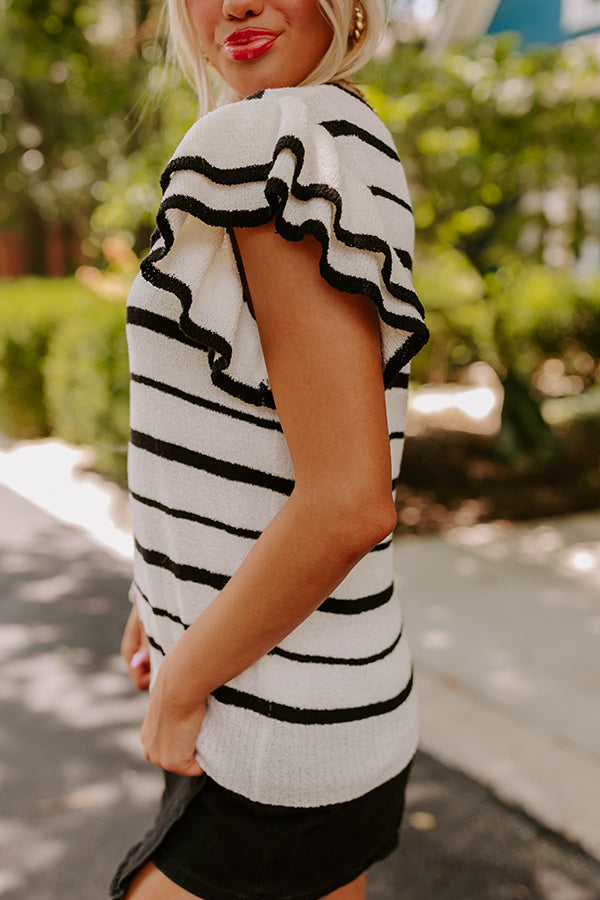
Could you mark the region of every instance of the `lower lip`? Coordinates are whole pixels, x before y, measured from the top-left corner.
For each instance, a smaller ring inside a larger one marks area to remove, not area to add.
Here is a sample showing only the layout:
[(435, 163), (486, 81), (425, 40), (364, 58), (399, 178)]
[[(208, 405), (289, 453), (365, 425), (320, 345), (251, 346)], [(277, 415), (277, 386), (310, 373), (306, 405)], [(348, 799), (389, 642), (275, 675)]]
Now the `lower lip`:
[(253, 40), (248, 43), (241, 44), (229, 43), (222, 44), (222, 48), (226, 55), (235, 61), (248, 61), (258, 58), (263, 55), (272, 47), (278, 36), (268, 37), (264, 36)]

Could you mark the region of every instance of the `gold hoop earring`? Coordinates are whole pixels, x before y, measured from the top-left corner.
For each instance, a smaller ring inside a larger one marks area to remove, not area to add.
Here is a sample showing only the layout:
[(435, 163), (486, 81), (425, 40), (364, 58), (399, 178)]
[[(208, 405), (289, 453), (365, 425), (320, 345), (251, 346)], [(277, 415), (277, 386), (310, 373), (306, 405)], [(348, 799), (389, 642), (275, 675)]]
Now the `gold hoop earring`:
[(364, 11), (361, 4), (357, 2), (354, 7), (354, 14), (352, 26), (349, 38), (349, 43), (351, 47), (359, 43), (362, 39), (366, 23)]

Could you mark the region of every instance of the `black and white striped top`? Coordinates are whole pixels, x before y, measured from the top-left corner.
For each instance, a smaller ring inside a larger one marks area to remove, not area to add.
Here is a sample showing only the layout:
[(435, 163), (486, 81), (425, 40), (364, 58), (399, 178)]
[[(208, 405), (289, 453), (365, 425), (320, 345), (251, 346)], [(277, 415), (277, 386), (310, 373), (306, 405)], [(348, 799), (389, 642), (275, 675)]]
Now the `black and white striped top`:
[[(129, 472), (135, 540), (134, 587), (141, 618), (151, 644), (153, 673), (185, 628), (216, 596), (292, 491), (295, 473), (273, 401), (256, 325), (243, 288), (228, 228), (275, 221), (278, 232), (289, 241), (313, 233), (322, 245), (321, 273), (328, 282), (342, 291), (367, 294), (378, 307), (394, 479), (398, 478), (403, 441), (409, 361), (428, 338), (411, 279), (413, 221), (404, 175), (387, 128), (362, 99), (334, 84), (267, 91), (219, 109), (198, 121), (185, 137), (162, 175), (163, 196), (152, 246), (129, 296), (127, 322), (131, 372), (131, 434)], [(394, 587), (391, 537), (368, 554), (319, 608), (279, 646), (211, 696), (198, 745), (200, 763), (216, 782), (254, 801), (285, 806), (310, 807), (346, 801), (362, 795), (400, 773), (415, 753), (417, 725), (416, 702), (399, 598)]]

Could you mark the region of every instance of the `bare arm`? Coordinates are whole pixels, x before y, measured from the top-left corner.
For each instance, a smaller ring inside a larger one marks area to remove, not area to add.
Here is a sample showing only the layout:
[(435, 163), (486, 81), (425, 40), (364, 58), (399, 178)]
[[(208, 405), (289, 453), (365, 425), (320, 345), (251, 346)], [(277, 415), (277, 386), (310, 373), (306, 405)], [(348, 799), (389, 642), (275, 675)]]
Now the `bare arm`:
[(195, 621), (164, 660), (151, 696), (142, 736), (147, 758), (166, 769), (192, 775), (201, 771), (193, 756), (207, 695), (243, 671), (279, 643), (327, 598), (363, 555), (392, 531), (396, 521), (391, 492), (391, 469), (377, 315), (370, 300), (337, 292), (321, 278), (318, 266), (320, 248), (316, 240), (309, 237), (294, 245), (283, 240), (270, 225), (236, 232), (250, 290), (274, 398), (295, 469), (295, 489), (220, 594)]

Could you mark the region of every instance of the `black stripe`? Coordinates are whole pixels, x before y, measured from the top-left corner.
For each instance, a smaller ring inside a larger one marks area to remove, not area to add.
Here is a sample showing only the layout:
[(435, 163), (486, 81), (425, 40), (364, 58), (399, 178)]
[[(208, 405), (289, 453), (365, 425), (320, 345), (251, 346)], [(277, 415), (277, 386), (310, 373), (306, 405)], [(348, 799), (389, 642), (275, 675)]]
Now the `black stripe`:
[[(172, 275), (163, 272), (155, 266), (171, 249), (175, 240), (166, 213), (171, 209), (183, 210), (214, 227), (249, 227), (264, 224), (276, 216), (276, 229), (286, 240), (297, 242), (307, 235), (315, 236), (324, 249), (320, 263), (321, 275), (334, 287), (342, 292), (360, 294), (370, 297), (377, 304), (382, 319), (389, 324), (409, 332), (410, 336), (385, 369), (401, 370), (413, 353), (401, 364), (411, 340), (425, 340), (428, 333), (422, 321), (407, 315), (389, 312), (382, 304), (380, 287), (365, 278), (347, 274), (334, 269), (329, 262), (330, 235), (326, 224), (317, 219), (308, 219), (299, 226), (284, 219), (283, 212), (290, 192), (286, 182), (272, 175), (266, 183), (264, 192), (271, 206), (250, 211), (230, 210), (214, 210), (194, 198), (184, 195), (172, 195), (164, 200), (156, 217), (165, 241), (165, 247), (154, 250), (141, 262), (141, 273), (148, 282), (178, 296), (183, 308), (180, 323), (183, 332), (201, 347), (215, 351), (213, 382), (219, 386), (219, 380), (227, 377), (224, 371), (231, 363), (232, 347), (222, 336), (204, 328), (190, 318), (192, 295), (189, 286)], [(304, 147), (297, 138), (285, 137), (279, 140), (276, 149), (277, 155), (285, 149), (291, 149), (298, 160), (292, 186), (292, 195), (303, 203), (318, 197), (328, 201), (335, 209), (333, 229), (338, 240), (348, 247), (384, 255), (384, 260), (381, 271), (386, 287), (393, 296), (413, 307), (423, 317), (423, 307), (414, 290), (392, 280), (391, 246), (383, 239), (374, 235), (350, 232), (341, 226), (342, 201), (340, 195), (330, 186), (323, 184), (301, 185), (296, 178), (303, 165)], [(240, 399), (247, 399), (246, 394), (258, 391), (261, 398), (259, 405), (273, 405), (269, 387), (265, 383), (258, 388), (240, 384)]]
[[(383, 305), (381, 291), (378, 285), (365, 278), (338, 271), (329, 262), (330, 235), (327, 225), (316, 219), (308, 219), (299, 226), (289, 222), (280, 213), (276, 220), (276, 230), (288, 241), (298, 241), (310, 234), (318, 240), (323, 249), (320, 262), (320, 273), (331, 286), (344, 293), (364, 294), (376, 303), (381, 317), (386, 323), (409, 332), (409, 338), (388, 363), (384, 373), (386, 388), (395, 383), (395, 373), (401, 370), (418, 350), (408, 352), (408, 348), (419, 343), (419, 350), (429, 333), (421, 320), (401, 313), (392, 313)], [(342, 200), (333, 189), (324, 185), (312, 185), (307, 189), (294, 182), (293, 194), (297, 199), (306, 201), (312, 197), (320, 196), (336, 207), (333, 230), (339, 241), (348, 247), (383, 254), (384, 260), (381, 270), (382, 278), (391, 295), (411, 306), (422, 316), (423, 307), (414, 290), (391, 280), (392, 264), (389, 244), (381, 238), (366, 234), (353, 234), (342, 227), (340, 223), (342, 208)], [(275, 207), (284, 207), (288, 190), (286, 183), (272, 176), (264, 189)]]
[(345, 136), (353, 136), (370, 145), (398, 163), (398, 157), (396, 149), (389, 146), (389, 145), (372, 134), (354, 123), (344, 119), (324, 121), (318, 123), (323, 127), (334, 137)]
[(152, 249), (155, 243), (161, 238), (161, 234), (159, 228), (155, 227), (151, 235), (150, 240), (150, 248)]
[(246, 304), (253, 319), (256, 320), (250, 291), (237, 239), (233, 228), (228, 228), (228, 234), (242, 288), (243, 299)]
[(412, 272), (413, 264), (412, 256), (406, 250), (395, 248), (394, 251), (402, 264), (407, 270)]
[[(198, 327), (193, 338), (184, 332), (180, 324), (168, 318), (134, 306), (127, 306), (126, 323), (136, 325), (166, 336), (194, 349), (200, 346), (209, 351), (209, 363), (211, 367), (211, 378), (214, 384), (232, 396), (254, 405), (274, 409), (275, 405), (268, 385), (261, 385), (257, 388), (235, 381), (223, 371), (230, 363), (231, 349), (224, 339), (218, 338), (220, 352), (226, 351), (227, 355), (215, 361), (210, 335), (217, 341), (217, 336)], [(148, 282), (182, 299), (174, 285), (181, 284), (177, 279), (164, 276), (153, 267), (151, 258), (162, 258), (167, 250), (158, 248), (142, 262), (141, 273)]]
[(162, 656), (165, 656), (166, 654), (165, 650), (162, 647), (152, 636), (147, 634), (146, 636), (148, 641), (150, 645), (160, 652)]
[(392, 712), (402, 705), (409, 698), (413, 685), (413, 677), (412, 673), (405, 688), (397, 695), (387, 700), (357, 707), (330, 709), (310, 709), (293, 707), (256, 697), (225, 685), (215, 690), (212, 696), (221, 703), (252, 711), (269, 718), (291, 723), (309, 725), (320, 725), (344, 723), (358, 721)]
[[(428, 339), (428, 331), (422, 320), (410, 315), (390, 311), (384, 304), (379, 283), (337, 271), (329, 262), (330, 236), (328, 226), (321, 221), (308, 219), (299, 226), (285, 220), (284, 212), (289, 193), (302, 202), (318, 197), (328, 200), (334, 208), (333, 233), (346, 246), (384, 255), (380, 273), (388, 291), (396, 298), (413, 307), (419, 316), (423, 317), (423, 308), (413, 289), (392, 280), (392, 250), (387, 242), (376, 235), (354, 234), (341, 227), (342, 197), (327, 184), (300, 184), (298, 179), (304, 164), (305, 153), (303, 143), (293, 135), (284, 135), (277, 142), (269, 167), (281, 152), (289, 150), (296, 156), (296, 165), (291, 185), (270, 175), (265, 182), (264, 195), (269, 204), (265, 207), (237, 210), (212, 209), (198, 199), (185, 195), (174, 195), (164, 198), (157, 216), (157, 224), (164, 246), (156, 246), (141, 264), (142, 276), (150, 283), (177, 296), (183, 306), (179, 325), (187, 336), (208, 351), (212, 382), (232, 395), (254, 405), (275, 408), (269, 384), (265, 382), (255, 386), (235, 380), (226, 371), (231, 363), (233, 348), (224, 337), (202, 327), (190, 317), (192, 295), (190, 287), (175, 276), (162, 272), (156, 265), (168, 254), (174, 243), (174, 235), (168, 217), (169, 209), (181, 210), (215, 227), (259, 226), (275, 218), (276, 229), (286, 240), (298, 241), (308, 234), (314, 235), (322, 246), (320, 272), (331, 286), (343, 292), (364, 294), (375, 302), (384, 322), (409, 334), (388, 362), (384, 371), (385, 388), (394, 386), (398, 374)], [(172, 172), (183, 167), (191, 171), (215, 173), (216, 183), (230, 183), (233, 178), (258, 177), (258, 167), (242, 167), (238, 169), (218, 170), (198, 155), (179, 162), (174, 159), (165, 172), (164, 186), (169, 182)], [(337, 134), (348, 133), (363, 139), (397, 161), (397, 155), (389, 146), (360, 127), (344, 121), (324, 123)]]
[[(211, 572), (203, 568), (176, 562), (163, 552), (144, 547), (135, 539), (135, 547), (147, 564), (168, 570), (181, 580), (209, 585), (220, 591), (229, 580), (229, 576)], [(332, 614), (353, 615), (373, 610), (385, 605), (392, 597), (394, 588), (393, 584), (383, 591), (376, 594), (352, 600), (329, 598), (318, 607), (318, 611)]]
[(151, 331), (168, 337), (197, 350), (198, 344), (186, 336), (181, 329), (177, 322), (165, 316), (154, 313), (142, 308), (128, 305), (126, 313), (126, 323), (146, 328)]
[(215, 519), (197, 514), (188, 511), (170, 507), (158, 501), (144, 496), (130, 490), (130, 495), (133, 499), (142, 504), (159, 510), (175, 518), (181, 518), (224, 531), (235, 536), (256, 540), (260, 537), (261, 531), (233, 526)]
[(216, 184), (227, 185), (234, 185), (242, 183), (253, 183), (264, 181), (268, 178), (272, 163), (255, 164), (239, 167), (223, 168), (212, 165), (205, 158), (198, 156), (180, 156), (170, 160), (162, 174), (160, 182), (163, 193), (167, 190), (173, 174), (183, 170), (192, 170), (208, 178)]
[(382, 651), (369, 657), (351, 658), (344, 658), (302, 654), (290, 652), (276, 646), (270, 653), (292, 661), (303, 663), (311, 663), (333, 665), (358, 666), (367, 665), (378, 661), (390, 655), (399, 643), (402, 636), (402, 629), (399, 634), (392, 644)]
[(404, 372), (399, 372), (396, 377), (393, 387), (395, 389), (407, 389), (409, 385), (409, 381), (410, 377), (408, 373)]
[[(277, 230), (288, 240), (297, 241), (307, 234), (315, 235), (326, 251), (321, 260), (321, 273), (331, 285), (344, 292), (364, 293), (376, 302), (384, 321), (413, 333), (403, 349), (422, 344), (427, 340), (428, 333), (424, 323), (411, 317), (390, 313), (381, 304), (381, 294), (378, 286), (363, 279), (343, 274), (331, 268), (328, 261), (329, 234), (323, 223), (316, 220), (308, 220), (299, 226), (286, 222), (282, 214), (290, 189), (286, 183), (271, 175), (266, 182), (264, 193), (270, 206), (247, 210), (212, 209), (197, 199), (187, 195), (173, 195), (163, 200), (157, 215), (157, 225), (165, 243), (164, 247), (151, 252), (141, 264), (142, 275), (151, 283), (178, 296), (184, 306), (180, 324), (188, 336), (202, 345), (209, 343), (213, 334), (204, 330), (189, 318), (191, 295), (189, 287), (173, 276), (156, 269), (154, 263), (165, 257), (174, 243), (174, 236), (166, 214), (171, 208), (187, 212), (210, 225), (230, 228), (240, 226), (257, 226), (270, 221), (275, 213)], [(350, 247), (383, 253), (385, 257), (382, 273), (386, 286), (392, 295), (413, 306), (420, 316), (424, 315), (422, 304), (413, 290), (391, 281), (390, 247), (386, 241), (374, 235), (354, 234), (341, 227), (342, 197), (327, 184), (300, 184), (298, 178), (304, 165), (305, 151), (301, 140), (291, 134), (279, 138), (273, 153), (273, 162), (284, 150), (290, 150), (297, 159), (291, 187), (291, 195), (304, 202), (317, 197), (326, 199), (335, 207), (334, 232), (340, 241)], [(375, 142), (397, 161), (397, 155), (389, 146), (359, 127), (342, 121), (340, 125), (371, 143)], [(208, 164), (203, 157), (185, 157), (185, 169), (202, 173)], [(229, 349), (229, 358), (220, 367), (220, 372), (230, 364), (231, 346), (218, 335), (221, 343)], [(214, 346), (218, 353), (224, 352), (222, 348)], [(259, 405), (266, 404), (263, 397)], [(236, 170), (222, 170), (230, 173)]]
[(163, 608), (154, 606), (144, 592), (140, 588), (136, 581), (135, 583), (135, 588), (139, 594), (152, 611), (154, 615), (167, 618), (186, 629), (189, 627), (180, 617)]
[(401, 440), (405, 438), (405, 432), (403, 431), (399, 431), (395, 432), (391, 432), (389, 436), (390, 440)]
[[(285, 239), (296, 242), (309, 233), (317, 238), (323, 247), (320, 264), (321, 275), (334, 287), (343, 292), (364, 294), (375, 302), (384, 321), (391, 325), (412, 332), (412, 338), (425, 326), (421, 321), (409, 316), (389, 312), (382, 302), (381, 290), (378, 285), (364, 278), (350, 275), (334, 269), (329, 262), (330, 233), (326, 224), (316, 219), (308, 219), (300, 225), (295, 225), (284, 218), (283, 213), (290, 190), (284, 181), (271, 176), (265, 187), (265, 193), (277, 215), (276, 228)], [(423, 308), (414, 290), (392, 281), (392, 263), (390, 246), (385, 240), (375, 235), (347, 231), (341, 224), (343, 202), (341, 197), (331, 186), (320, 184), (303, 185), (298, 182), (296, 172), (290, 193), (299, 200), (306, 202), (315, 197), (326, 199), (335, 209), (333, 227), (334, 234), (340, 242), (348, 247), (375, 253), (381, 253), (384, 258), (381, 274), (388, 291), (396, 298), (412, 306), (422, 317)], [(302, 143), (295, 138), (287, 137), (278, 142), (279, 149), (291, 149), (298, 159), (297, 170), (301, 169), (305, 152)]]
[(173, 560), (166, 554), (156, 550), (145, 548), (136, 540), (135, 545), (137, 551), (148, 565), (152, 565), (169, 571), (177, 578), (182, 581), (190, 581), (195, 583), (207, 585), (221, 591), (229, 579), (229, 576), (212, 572), (203, 568), (177, 562)]
[(282, 432), (282, 428), (279, 420), (270, 420), (231, 408), (222, 404), (208, 400), (157, 380), (144, 376), (132, 373), (131, 381), (151, 387), (161, 392), (175, 396), (192, 404), (206, 408), (232, 418), (238, 419), (267, 429)]
[(380, 196), (398, 204), (407, 210), (412, 214), (412, 208), (410, 204), (400, 197), (376, 185), (372, 185), (368, 188), (374, 196)]
[(340, 84), (335, 82), (326, 84), (342, 91), (348, 95), (359, 101), (372, 111), (374, 110), (366, 98), (361, 93), (357, 93), (353, 90), (347, 88)]
[(389, 601), (393, 594), (394, 586), (393, 584), (379, 593), (356, 599), (350, 600), (333, 598), (329, 598), (317, 608), (321, 612), (348, 615), (353, 615), (373, 610), (382, 606)]
[[(191, 319), (189, 314), (192, 303), (192, 293), (188, 285), (174, 276), (164, 273), (154, 265), (167, 255), (174, 243), (174, 237), (166, 213), (171, 208), (184, 210), (198, 218), (216, 226), (223, 224), (228, 227), (221, 213), (214, 215), (210, 209), (186, 196), (174, 196), (163, 201), (157, 215), (157, 225), (166, 246), (153, 249), (140, 265), (140, 272), (147, 282), (176, 296), (182, 305), (182, 311), (179, 322), (182, 332), (196, 345), (207, 351), (213, 384), (233, 396), (245, 402), (274, 409), (275, 405), (269, 385), (263, 382), (256, 387), (234, 379), (224, 371), (230, 366), (233, 350), (228, 341), (220, 335), (199, 325)], [(235, 212), (224, 215), (232, 220), (231, 225), (252, 225), (265, 224), (272, 216), (268, 206), (258, 217), (254, 213), (239, 215)]]
[(286, 479), (251, 467), (215, 458), (207, 455), (170, 442), (164, 441), (132, 429), (130, 437), (132, 445), (162, 458), (192, 467), (231, 481), (244, 483), (264, 488), (289, 496), (294, 488), (294, 480)]
[[(360, 101), (370, 109), (373, 108), (362, 94), (358, 94), (353, 90), (347, 88), (336, 82), (326, 82), (327, 86), (337, 88), (355, 99)], [(267, 89), (263, 89), (244, 98), (246, 100), (262, 99)]]
[(381, 551), (387, 549), (391, 546), (392, 541), (392, 537), (386, 541), (375, 546), (370, 552), (374, 552)]
[[(378, 653), (368, 657), (352, 658), (346, 658), (311, 655), (295, 653), (276, 646), (268, 655), (276, 655), (289, 660), (304, 663), (355, 666), (367, 665), (379, 661), (391, 654), (400, 642), (403, 631), (402, 629), (392, 644)], [(180, 617), (163, 608), (154, 605), (136, 582), (135, 587), (138, 593), (156, 616), (167, 618), (187, 630), (189, 624), (185, 623)], [(146, 550), (137, 544), (138, 548), (147, 562), (152, 551)]]

